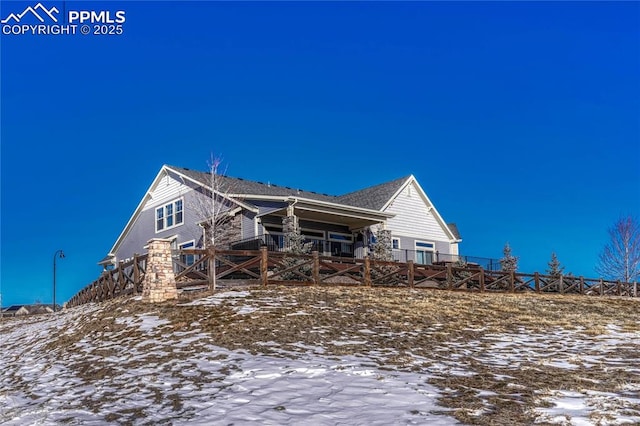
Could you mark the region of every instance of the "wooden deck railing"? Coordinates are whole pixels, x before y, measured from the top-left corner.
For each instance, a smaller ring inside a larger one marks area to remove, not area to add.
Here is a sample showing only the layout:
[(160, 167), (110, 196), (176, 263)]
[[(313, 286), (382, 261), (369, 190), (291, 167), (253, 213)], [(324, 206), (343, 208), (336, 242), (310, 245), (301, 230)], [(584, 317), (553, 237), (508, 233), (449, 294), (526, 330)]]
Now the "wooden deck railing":
[[(423, 265), (409, 261), (405, 263), (378, 261), (366, 257), (362, 259), (322, 256), (315, 252), (309, 255), (299, 255), (263, 250), (219, 250), (185, 249), (176, 252), (172, 259), (177, 289), (195, 288), (199, 286), (213, 287), (213, 267), (215, 261), (216, 281), (222, 287), (233, 280), (248, 284), (267, 286), (272, 285), (341, 285), (385, 287), (427, 288), (474, 292), (522, 292), (574, 294), (593, 296), (619, 296), (638, 297), (638, 284), (571, 276), (552, 276), (535, 273), (531, 274), (484, 270), (481, 266), (460, 268), (451, 263), (440, 265)], [(146, 254), (119, 265), (116, 269), (104, 272), (98, 279), (83, 289), (68, 302), (68, 307), (85, 303), (103, 301), (120, 295), (141, 293), (146, 264)]]

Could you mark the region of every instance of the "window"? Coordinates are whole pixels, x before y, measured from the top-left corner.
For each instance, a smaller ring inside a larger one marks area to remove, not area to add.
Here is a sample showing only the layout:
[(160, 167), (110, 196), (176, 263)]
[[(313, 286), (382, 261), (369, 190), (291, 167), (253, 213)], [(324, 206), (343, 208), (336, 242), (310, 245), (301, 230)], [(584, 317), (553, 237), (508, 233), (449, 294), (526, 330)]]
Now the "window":
[(395, 249), (400, 249), (400, 240), (397, 238), (393, 238), (392, 241), (392, 248)]
[(304, 243), (311, 243), (311, 250), (313, 251), (324, 252), (325, 244), (325, 231), (320, 231), (308, 229), (301, 229), (301, 234), (304, 238)]
[[(180, 258), (181, 262), (188, 266), (193, 265), (195, 261), (195, 256), (192, 254), (181, 254)], [(183, 243), (178, 246), (180, 250), (185, 249), (193, 249), (195, 245), (195, 243), (193, 240), (188, 242)]]
[(183, 200), (180, 199), (160, 207), (156, 208), (156, 232), (171, 228), (183, 224)]
[(353, 235), (347, 234), (329, 233), (329, 239), (330, 241), (349, 242), (353, 242)]
[(419, 241), (415, 241), (416, 251), (416, 263), (421, 264), (432, 264), (433, 260), (434, 248), (435, 248), (434, 243), (425, 242)]
[(164, 208), (161, 207), (156, 210), (156, 231), (160, 231), (160, 230), (164, 229)]
[(329, 241), (329, 246), (332, 256), (346, 256), (348, 257), (353, 256), (353, 235), (348, 234), (332, 233), (328, 233)]

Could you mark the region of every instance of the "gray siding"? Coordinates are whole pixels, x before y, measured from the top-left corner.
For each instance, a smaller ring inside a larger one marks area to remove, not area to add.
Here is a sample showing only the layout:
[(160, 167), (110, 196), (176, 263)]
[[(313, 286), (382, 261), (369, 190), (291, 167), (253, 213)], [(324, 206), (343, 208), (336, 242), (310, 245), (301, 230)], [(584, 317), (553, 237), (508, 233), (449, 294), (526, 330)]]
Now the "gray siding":
[(255, 230), (254, 221), (256, 214), (252, 212), (246, 211), (242, 211), (242, 234), (241, 239), (246, 239), (250, 238), (255, 237)]
[[(161, 182), (161, 186), (172, 187), (173, 193), (163, 193), (162, 197), (157, 197), (163, 201), (151, 200), (141, 211), (117, 249), (115, 254), (118, 261), (124, 260), (131, 257), (136, 253), (141, 254), (147, 251), (143, 248), (151, 238), (168, 238), (176, 235), (176, 246), (185, 242), (194, 240), (196, 247), (203, 247), (202, 233), (202, 228), (196, 224), (204, 219), (203, 215), (200, 211), (198, 199), (203, 195), (184, 185), (180, 186), (173, 185), (170, 181), (168, 185)], [(156, 208), (179, 198), (183, 198), (183, 224), (160, 232), (155, 233), (155, 212)], [(241, 226), (253, 235), (253, 219), (245, 219), (243, 214)], [(232, 240), (242, 240), (242, 235), (238, 234)], [(245, 227), (245, 220), (252, 225)]]
[[(392, 238), (398, 238), (400, 241), (400, 249), (394, 250), (394, 258), (399, 261), (414, 260), (415, 262), (416, 258), (415, 254), (416, 248), (415, 243), (418, 241), (429, 242), (434, 243), (434, 261), (435, 259), (435, 252), (439, 252), (441, 254), (451, 254), (451, 244), (447, 241), (436, 241), (425, 238), (417, 238), (394, 235), (392, 233)], [(449, 260), (451, 256), (446, 256), (447, 260)]]
[(252, 205), (255, 205), (259, 210), (258, 215), (264, 215), (274, 211), (280, 210), (281, 209), (287, 207), (288, 204), (285, 202), (281, 202), (261, 200), (254, 200), (249, 199), (245, 200)]
[(436, 249), (439, 253), (444, 254), (451, 254), (451, 244), (448, 242), (439, 241), (435, 241)]
[[(193, 205), (194, 197), (194, 191), (190, 191), (182, 194), (184, 201), (183, 213), (184, 217), (183, 224), (157, 233), (155, 231), (155, 208), (150, 208), (142, 211), (136, 219), (128, 233), (118, 248), (115, 254), (118, 261), (124, 260), (131, 257), (136, 253), (141, 254), (147, 251), (143, 248), (150, 239), (155, 238), (166, 238), (177, 235), (176, 243), (180, 244), (188, 241), (195, 240), (196, 244), (201, 243), (202, 233), (202, 228), (195, 223), (201, 220), (195, 213), (194, 209), (189, 207)], [(164, 201), (168, 203), (173, 199), (167, 196)]]

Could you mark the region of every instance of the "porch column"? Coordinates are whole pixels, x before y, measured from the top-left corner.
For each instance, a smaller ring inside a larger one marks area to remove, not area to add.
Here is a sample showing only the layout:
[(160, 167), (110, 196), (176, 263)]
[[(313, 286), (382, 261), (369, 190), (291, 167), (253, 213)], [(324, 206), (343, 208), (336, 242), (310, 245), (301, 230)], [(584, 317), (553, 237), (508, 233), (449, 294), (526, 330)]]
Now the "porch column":
[(295, 214), (294, 206), (290, 204), (287, 208), (287, 216), (283, 217), (282, 222), (283, 226), (284, 242), (283, 240), (285, 250), (291, 249), (292, 244), (294, 245), (298, 243), (297, 241), (291, 241), (291, 236), (297, 234), (299, 229), (298, 222), (298, 218)]
[(171, 240), (167, 239), (152, 239), (147, 242), (148, 255), (145, 275), (143, 280), (142, 301), (148, 303), (158, 303), (173, 299), (177, 299), (177, 292), (171, 254)]

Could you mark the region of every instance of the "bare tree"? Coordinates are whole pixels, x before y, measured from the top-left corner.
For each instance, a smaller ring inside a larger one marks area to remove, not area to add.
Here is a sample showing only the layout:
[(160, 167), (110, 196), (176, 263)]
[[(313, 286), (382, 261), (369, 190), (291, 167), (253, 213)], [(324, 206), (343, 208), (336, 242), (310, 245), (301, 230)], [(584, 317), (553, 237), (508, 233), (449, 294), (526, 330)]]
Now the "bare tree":
[[(236, 205), (230, 198), (229, 194), (232, 194), (232, 188), (225, 176), (225, 172), (221, 171), (222, 159), (212, 154), (208, 164), (208, 187), (201, 187), (201, 193), (195, 199), (195, 209), (196, 213), (200, 218), (200, 224), (204, 228), (203, 237), (203, 247), (213, 249), (219, 248), (233, 237), (234, 228), (233, 223), (236, 212), (235, 209)], [(216, 289), (216, 264), (215, 260), (211, 262), (212, 268), (212, 290)]]
[(599, 256), (599, 260), (596, 266), (596, 272), (606, 278), (628, 282), (636, 281), (640, 276), (640, 225), (637, 219), (629, 215), (620, 218), (608, 231), (610, 239), (603, 249)]

